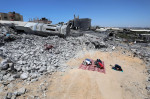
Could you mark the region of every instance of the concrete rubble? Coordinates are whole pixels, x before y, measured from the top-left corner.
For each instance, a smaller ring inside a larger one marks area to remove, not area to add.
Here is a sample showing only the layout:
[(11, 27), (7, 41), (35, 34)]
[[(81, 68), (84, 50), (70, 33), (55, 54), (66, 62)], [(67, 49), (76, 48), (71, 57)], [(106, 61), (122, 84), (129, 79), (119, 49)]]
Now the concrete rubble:
[[(60, 65), (62, 64), (67, 60), (74, 56), (76, 52), (81, 50), (86, 47), (86, 48), (90, 49), (101, 48), (107, 48), (107, 45), (104, 43), (102, 38), (98, 37), (91, 37), (90, 35), (86, 35), (79, 37), (73, 37), (61, 38), (57, 36), (41, 37), (39, 36), (22, 34), (19, 39), (16, 40), (12, 42), (5, 43), (5, 45), (0, 47), (0, 55), (4, 55), (2, 56), (7, 58), (6, 59), (2, 61), (0, 66), (1, 68), (1, 72), (0, 81), (5, 81), (9, 79), (7, 78), (15, 78), (9, 80), (13, 80), (19, 78), (20, 78), (24, 80), (31, 81), (32, 79), (36, 79), (42, 75), (46, 73), (49, 73), (57, 71), (64, 71), (68, 67)], [(49, 44), (53, 46), (55, 46), (51, 49), (47, 50), (43, 49), (45, 44)], [(8, 58), (9, 60), (11, 62), (8, 62)]]
[[(130, 51), (134, 54), (135, 57), (139, 57), (144, 60), (144, 61), (147, 65), (147, 71), (148, 75), (147, 82), (147, 86), (146, 88), (150, 95), (150, 45), (149, 43), (133, 44), (129, 45), (131, 44), (120, 43), (122, 42), (121, 38), (120, 40), (115, 40), (115, 38), (108, 39), (107, 34), (103, 33), (99, 34), (92, 31), (85, 31), (83, 34), (83, 31), (78, 31), (76, 34), (78, 35), (78, 32), (84, 35), (75, 36), (76, 37), (71, 36), (64, 38), (63, 38), (56, 36), (41, 37), (41, 36), (22, 34), (10, 33), (11, 35), (6, 36), (7, 32), (4, 31), (0, 36), (0, 40), (2, 40), (4, 45), (0, 45), (0, 55), (3, 59), (3, 60), (0, 64), (0, 82), (5, 86), (6, 86), (10, 85), (4, 82), (10, 81), (9, 82), (13, 81), (17, 79), (21, 79), (26, 82), (32, 82), (36, 81), (43, 75), (47, 74), (47, 73), (51, 74), (58, 71), (63, 72), (67, 69), (68, 66), (63, 64), (71, 58), (75, 56), (76, 52), (78, 52), (84, 49), (84, 48), (89, 49), (94, 49), (104, 51), (111, 51), (115, 50), (116, 47), (121, 47)], [(5, 99), (14, 99), (18, 96), (23, 94), (27, 91), (25, 90), (27, 89), (24, 88), (20, 89), (15, 92), (8, 92), (6, 95)], [(48, 45), (53, 46), (46, 50), (44, 45)], [(3, 91), (3, 86), (0, 87), (0, 92)], [(47, 90), (43, 88), (43, 85), (41, 85), (41, 90)], [(14, 37), (13, 41), (9, 39)]]
[(21, 88), (16, 91), (14, 92), (8, 92), (5, 97), (4, 99), (16, 99), (17, 96), (21, 96), (21, 95), (25, 94), (26, 90), (25, 88)]
[(146, 43), (140, 43), (142, 44), (138, 44), (132, 45), (130, 46), (131, 50), (134, 54), (134, 56), (136, 56), (142, 59), (146, 64), (147, 73), (148, 75), (146, 80), (147, 84), (147, 87), (146, 88), (148, 92), (148, 95), (150, 95), (150, 43), (144, 44)]

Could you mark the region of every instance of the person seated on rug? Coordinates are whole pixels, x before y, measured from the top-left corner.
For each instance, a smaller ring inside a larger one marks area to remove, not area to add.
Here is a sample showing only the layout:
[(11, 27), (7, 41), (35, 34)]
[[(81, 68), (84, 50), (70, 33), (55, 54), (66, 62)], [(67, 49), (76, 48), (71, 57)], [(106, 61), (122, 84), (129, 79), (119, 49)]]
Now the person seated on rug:
[(85, 59), (82, 64), (85, 65), (91, 65), (92, 63), (93, 62), (89, 59)]
[(101, 60), (99, 59), (98, 59), (95, 61), (95, 65), (98, 67), (96, 68), (104, 69), (104, 67)]
[(120, 65), (116, 64), (115, 65), (115, 66), (111, 68), (117, 71), (122, 71), (123, 73), (123, 71)]

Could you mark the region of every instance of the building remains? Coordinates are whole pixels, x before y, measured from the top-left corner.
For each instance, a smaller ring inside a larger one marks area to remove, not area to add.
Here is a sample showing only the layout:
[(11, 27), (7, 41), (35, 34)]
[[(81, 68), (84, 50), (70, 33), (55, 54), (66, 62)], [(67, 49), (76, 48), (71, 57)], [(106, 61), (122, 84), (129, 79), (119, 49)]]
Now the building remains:
[(18, 13), (14, 12), (10, 12), (6, 13), (0, 13), (0, 20), (14, 21), (23, 21), (23, 16)]
[(79, 18), (79, 15), (77, 18), (74, 14), (74, 19), (69, 21), (69, 23), (72, 29), (76, 29), (85, 30), (89, 30), (91, 26), (91, 19), (89, 18)]
[(16, 30), (24, 33), (35, 34), (35, 35), (46, 36), (55, 35), (66, 36), (70, 34), (70, 27), (69, 25), (65, 25), (65, 24), (61, 26), (59, 25), (46, 24), (42, 23), (29, 22), (13, 21), (6, 21), (0, 20), (0, 24), (7, 26), (5, 25), (8, 25), (10, 27), (15, 27)]
[(19, 32), (32, 34), (44, 36), (56, 35), (61, 36), (66, 36), (70, 34), (70, 26), (67, 24), (59, 25), (55, 24), (57, 25), (51, 25), (52, 21), (48, 20), (47, 18), (43, 18), (39, 19), (40, 18), (34, 19), (36, 18), (30, 19), (29, 18), (29, 22), (24, 22), (23, 20), (23, 16), (18, 13), (12, 12), (8, 12), (10, 13), (0, 13), (0, 27), (2, 24), (3, 29), (1, 30), (0, 31), (0, 32), (4, 32), (2, 31), (6, 30), (8, 31), (4, 33), (9, 33), (9, 28), (15, 29), (15, 31)]
[(33, 18), (29, 19), (29, 22), (42, 23), (47, 24), (51, 24), (52, 22), (52, 21), (47, 19), (47, 18), (44, 17), (40, 19), (39, 18), (35, 18), (31, 19)]
[(140, 34), (140, 38), (145, 42), (150, 42), (150, 34)]

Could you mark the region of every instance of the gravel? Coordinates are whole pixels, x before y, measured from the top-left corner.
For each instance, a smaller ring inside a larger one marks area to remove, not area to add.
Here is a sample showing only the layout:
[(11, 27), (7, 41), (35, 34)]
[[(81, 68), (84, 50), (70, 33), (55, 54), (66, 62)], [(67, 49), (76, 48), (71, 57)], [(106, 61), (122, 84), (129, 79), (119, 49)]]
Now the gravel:
[[(77, 37), (73, 37), (61, 38), (57, 36), (41, 37), (42, 36), (31, 35), (21, 34), (19, 38), (14, 41), (9, 42), (5, 43), (5, 45), (0, 47), (0, 55), (1, 55), (6, 58), (1, 64), (0, 67), (3, 71), (1, 71), (2, 77), (0, 75), (0, 81), (9, 79), (7, 78), (12, 78), (9, 80), (20, 78), (23, 80), (31, 80), (41, 76), (42, 75), (46, 73), (49, 73), (57, 71), (65, 72), (67, 65), (63, 65), (66, 61), (75, 56), (76, 52), (80, 51), (84, 48), (89, 49), (98, 49), (107, 48), (108, 45), (105, 44), (102, 37), (95, 36), (88, 34), (84, 34), (83, 36)], [(48, 50), (44, 50), (46, 49), (44, 48), (48, 46), (54, 46)], [(48, 44), (47, 45), (47, 46), (44, 45)]]
[(19, 95), (25, 94), (26, 90), (26, 88), (22, 87), (24, 88), (21, 88), (14, 92), (14, 94), (17, 96), (21, 96)]
[[(0, 42), (0, 56), (4, 58), (4, 59), (0, 64), (0, 82), (4, 83), (6, 81), (12, 81), (16, 79), (20, 78), (25, 81), (29, 81), (32, 82), (37, 81), (39, 77), (46, 73), (52, 74), (52, 72), (58, 71), (63, 72), (67, 69), (67, 65), (64, 65), (65, 62), (71, 58), (75, 56), (76, 53), (86, 48), (87, 50), (91, 49), (95, 49), (103, 51), (112, 51), (114, 47), (118, 46), (131, 51), (134, 55), (144, 60), (147, 65), (147, 70), (148, 76), (147, 80), (148, 84), (146, 88), (149, 92), (150, 90), (149, 78), (150, 72), (150, 43), (144, 44), (140, 43), (130, 45), (124, 43), (120, 43), (120, 41), (110, 40), (103, 41), (106, 36), (105, 34), (96, 33), (89, 31), (85, 33), (81, 33), (84, 35), (82, 36), (61, 38), (57, 36), (52, 36), (44, 37), (33, 35), (19, 34), (21, 35), (10, 35), (10, 37), (4, 37), (4, 35), (0, 35), (0, 40), (2, 40), (3, 44), (3, 46)], [(15, 99), (17, 95), (21, 95), (25, 93), (26, 89), (22, 88), (13, 93), (7, 93), (6, 97), (10, 99), (10, 97)], [(45, 50), (45, 47), (50, 46), (54, 46), (48, 50)], [(4, 91), (2, 87), (0, 87), (0, 91)]]
[(20, 76), (20, 78), (24, 80), (28, 78), (28, 73), (22, 73)]

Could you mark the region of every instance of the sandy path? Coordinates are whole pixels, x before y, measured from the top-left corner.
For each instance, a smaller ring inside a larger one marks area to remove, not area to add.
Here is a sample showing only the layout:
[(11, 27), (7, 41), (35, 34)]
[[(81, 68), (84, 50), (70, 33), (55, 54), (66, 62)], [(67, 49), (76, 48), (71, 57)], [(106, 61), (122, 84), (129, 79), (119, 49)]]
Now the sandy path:
[[(85, 58), (90, 58), (95, 59), (99, 58), (105, 61), (106, 70), (106, 74), (90, 71), (78, 69), (74, 69), (70, 70), (61, 76), (56, 76), (51, 85), (48, 89), (47, 96), (51, 99), (140, 99), (144, 98), (146, 94), (145, 85), (145, 77), (146, 77), (145, 73), (143, 73), (145, 69), (145, 64), (140, 59), (131, 57), (132, 56), (123, 55), (119, 52), (107, 53), (95, 51), (89, 51), (91, 52), (84, 51), (86, 52), (81, 52), (75, 57), (77, 58), (71, 59), (68, 63), (68, 65), (73, 66), (77, 68)], [(123, 68), (124, 72), (113, 71), (109, 65), (111, 64), (114, 65), (115, 63), (120, 64)]]

